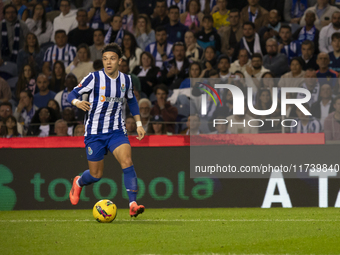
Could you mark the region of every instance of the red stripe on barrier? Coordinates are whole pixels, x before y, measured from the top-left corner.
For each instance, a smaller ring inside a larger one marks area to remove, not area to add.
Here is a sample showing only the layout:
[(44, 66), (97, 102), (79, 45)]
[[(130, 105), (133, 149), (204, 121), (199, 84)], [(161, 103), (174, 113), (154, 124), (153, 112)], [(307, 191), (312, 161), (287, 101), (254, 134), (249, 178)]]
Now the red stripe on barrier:
[[(189, 137), (190, 136), (174, 135), (156, 135), (146, 136), (141, 142), (134, 136), (130, 136), (129, 139), (132, 147), (164, 147), (183, 146), (226, 145), (226, 144), (233, 145), (308, 145), (325, 144), (325, 138), (323, 133), (319, 133), (315, 134), (238, 134), (216, 135), (201, 135)], [(34, 137), (26, 137), (24, 138), (0, 138), (0, 148), (81, 148), (85, 147), (83, 137), (48, 137), (44, 138)]]

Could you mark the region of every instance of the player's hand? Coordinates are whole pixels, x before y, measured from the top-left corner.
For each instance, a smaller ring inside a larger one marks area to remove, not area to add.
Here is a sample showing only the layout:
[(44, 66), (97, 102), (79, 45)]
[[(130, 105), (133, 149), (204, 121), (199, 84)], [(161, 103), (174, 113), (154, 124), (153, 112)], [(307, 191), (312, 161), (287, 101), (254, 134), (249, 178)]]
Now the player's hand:
[(75, 106), (80, 109), (84, 111), (89, 111), (90, 109), (90, 107), (91, 103), (86, 101), (80, 101), (76, 102)]
[(139, 141), (143, 139), (146, 133), (143, 127), (142, 126), (138, 126), (140, 127), (137, 127), (137, 131), (138, 137), (136, 137)]

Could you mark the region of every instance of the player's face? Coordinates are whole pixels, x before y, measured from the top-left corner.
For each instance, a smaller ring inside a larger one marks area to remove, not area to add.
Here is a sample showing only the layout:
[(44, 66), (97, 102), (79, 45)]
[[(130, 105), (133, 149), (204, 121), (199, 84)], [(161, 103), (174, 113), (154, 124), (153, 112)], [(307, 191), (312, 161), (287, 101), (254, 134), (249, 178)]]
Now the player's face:
[(289, 40), (291, 36), (291, 31), (289, 29), (283, 28), (282, 28), (279, 33), (279, 35), (284, 42), (289, 41)]
[(117, 71), (118, 71), (118, 68), (121, 63), (122, 59), (119, 59), (119, 57), (117, 53), (113, 52), (105, 52), (103, 55), (102, 59), (105, 71), (107, 74), (112, 75)]
[(332, 45), (335, 52), (339, 52), (340, 50), (340, 39), (335, 38), (332, 42)]
[(312, 46), (310, 45), (302, 45), (301, 48), (302, 56), (306, 59), (310, 59), (314, 53), (313, 50)]

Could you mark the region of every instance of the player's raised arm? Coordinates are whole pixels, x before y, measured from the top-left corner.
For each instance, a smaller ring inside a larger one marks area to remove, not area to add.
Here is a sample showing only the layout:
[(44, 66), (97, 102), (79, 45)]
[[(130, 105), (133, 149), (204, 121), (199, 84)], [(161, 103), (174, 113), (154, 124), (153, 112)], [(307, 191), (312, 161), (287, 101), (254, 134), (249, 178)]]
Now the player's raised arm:
[(91, 103), (86, 101), (82, 101), (78, 99), (82, 94), (87, 93), (88, 93), (93, 89), (94, 85), (94, 78), (92, 73), (91, 73), (85, 77), (69, 94), (67, 99), (71, 104), (76, 106), (78, 108), (83, 110), (84, 111), (89, 111)]

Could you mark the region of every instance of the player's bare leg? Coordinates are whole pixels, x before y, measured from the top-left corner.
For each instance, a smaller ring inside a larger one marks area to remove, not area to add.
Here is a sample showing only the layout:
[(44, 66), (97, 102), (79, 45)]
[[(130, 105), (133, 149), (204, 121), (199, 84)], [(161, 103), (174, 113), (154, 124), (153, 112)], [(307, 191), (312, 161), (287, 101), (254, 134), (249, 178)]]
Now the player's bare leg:
[(137, 182), (137, 177), (134, 169), (133, 164), (131, 157), (131, 146), (128, 144), (123, 144), (119, 146), (113, 151), (113, 154), (121, 166), (124, 174), (124, 183), (129, 197), (130, 205), (129, 203), (130, 209), (130, 215), (131, 217), (135, 217), (139, 214), (143, 213), (145, 209), (146, 208), (142, 205), (137, 205), (136, 201), (137, 189), (138, 191)]
[(104, 164), (104, 160), (101, 160), (96, 162), (92, 161), (88, 161), (89, 169), (90, 170), (85, 171), (82, 176), (77, 176), (74, 178), (72, 187), (69, 195), (71, 203), (75, 205), (79, 202), (80, 196), (82, 189), (83, 186), (88, 185), (94, 182), (99, 181), (103, 174)]

